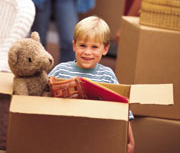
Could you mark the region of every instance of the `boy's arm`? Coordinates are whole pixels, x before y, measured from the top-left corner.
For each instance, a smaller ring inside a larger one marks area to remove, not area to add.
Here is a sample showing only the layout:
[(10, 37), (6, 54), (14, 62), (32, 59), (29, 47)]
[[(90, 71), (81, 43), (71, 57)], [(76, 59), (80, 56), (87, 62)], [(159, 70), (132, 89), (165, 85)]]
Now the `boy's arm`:
[(133, 132), (131, 127), (131, 123), (129, 121), (128, 135), (128, 142), (127, 153), (134, 153), (135, 143), (133, 135)]

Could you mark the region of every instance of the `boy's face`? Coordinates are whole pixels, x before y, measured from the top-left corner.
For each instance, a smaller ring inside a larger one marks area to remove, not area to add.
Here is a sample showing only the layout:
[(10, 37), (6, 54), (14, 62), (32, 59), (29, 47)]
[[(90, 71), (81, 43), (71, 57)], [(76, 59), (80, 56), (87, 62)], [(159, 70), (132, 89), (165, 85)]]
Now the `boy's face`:
[(101, 60), (102, 56), (102, 55), (106, 55), (108, 51), (109, 47), (109, 45), (105, 47), (103, 43), (94, 42), (93, 40), (86, 40), (88, 41), (81, 40), (77, 40), (76, 43), (73, 40), (73, 49), (75, 52), (77, 63), (76, 62), (77, 66), (78, 66), (82, 68), (86, 68), (87, 69), (96, 67), (96, 64)]

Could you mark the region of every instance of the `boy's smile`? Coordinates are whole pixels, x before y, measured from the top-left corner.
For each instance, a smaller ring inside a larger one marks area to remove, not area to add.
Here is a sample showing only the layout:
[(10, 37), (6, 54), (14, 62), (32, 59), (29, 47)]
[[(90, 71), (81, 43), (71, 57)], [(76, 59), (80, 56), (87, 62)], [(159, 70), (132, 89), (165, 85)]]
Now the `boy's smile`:
[(86, 40), (88, 41), (81, 40), (77, 40), (75, 43), (73, 40), (73, 48), (75, 52), (77, 63), (76, 62), (77, 66), (78, 66), (82, 68), (92, 68), (96, 67), (96, 64), (101, 60), (102, 56), (102, 55), (106, 55), (108, 51), (109, 47), (109, 45), (105, 47), (103, 43), (99, 43), (92, 40)]

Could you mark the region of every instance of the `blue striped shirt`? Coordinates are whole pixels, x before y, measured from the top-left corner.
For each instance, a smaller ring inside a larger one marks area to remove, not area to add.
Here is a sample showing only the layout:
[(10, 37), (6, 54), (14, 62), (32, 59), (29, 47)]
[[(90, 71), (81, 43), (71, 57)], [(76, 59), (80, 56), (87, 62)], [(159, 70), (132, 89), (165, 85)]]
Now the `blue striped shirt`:
[(75, 61), (71, 61), (67, 62), (61, 63), (54, 68), (49, 74), (49, 76), (53, 76), (52, 75), (58, 78), (64, 78), (68, 79), (77, 76), (85, 77), (91, 79), (93, 81), (97, 82), (112, 83), (119, 84), (117, 79), (112, 69), (106, 66), (100, 65), (102, 64), (97, 64), (95, 68), (89, 69), (85, 69), (81, 68), (76, 65)]
[[(69, 79), (74, 77), (77, 76), (85, 77), (91, 79), (93, 81), (97, 82), (110, 83), (119, 84), (119, 83), (115, 75), (115, 74), (112, 69), (106, 66), (102, 65), (98, 63), (95, 68), (89, 69), (84, 69), (77, 66), (75, 61), (68, 61), (70, 62), (66, 62), (58, 64), (49, 74), (48, 76), (54, 76), (58, 78), (62, 78)], [(129, 118), (130, 120), (134, 119), (134, 117), (131, 111), (129, 111)]]

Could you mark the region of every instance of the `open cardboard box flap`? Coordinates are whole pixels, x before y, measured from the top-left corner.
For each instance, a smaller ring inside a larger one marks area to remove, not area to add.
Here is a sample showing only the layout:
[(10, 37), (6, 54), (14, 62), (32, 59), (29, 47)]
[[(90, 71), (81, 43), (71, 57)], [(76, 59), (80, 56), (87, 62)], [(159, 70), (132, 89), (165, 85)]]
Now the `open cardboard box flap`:
[(12, 95), (13, 93), (13, 79), (14, 75), (11, 73), (6, 73), (0, 72), (0, 92), (1, 94), (5, 94)]
[(45, 97), (27, 96), (13, 95), (10, 108), (10, 112), (14, 113), (33, 114), (45, 115), (68, 116), (82, 117), (95, 118), (105, 119), (122, 120), (128, 121), (128, 114), (127, 116), (128, 108), (128, 104), (124, 103), (110, 102), (102, 101), (104, 102), (94, 100), (74, 99), (69, 99)]
[[(172, 105), (174, 104), (173, 91), (173, 84), (140, 84), (128, 85), (120, 84), (122, 85), (103, 83), (99, 83), (106, 87), (124, 96), (129, 97), (130, 101), (130, 103), (150, 104), (165, 105)], [(1, 83), (0, 89), (0, 93), (12, 95), (13, 93), (13, 79), (14, 75), (11, 73), (0, 73), (0, 85)]]
[(137, 84), (135, 85), (131, 85), (130, 96), (130, 103), (150, 104), (165, 105), (172, 105), (174, 104), (173, 95), (173, 84), (141, 84)]

